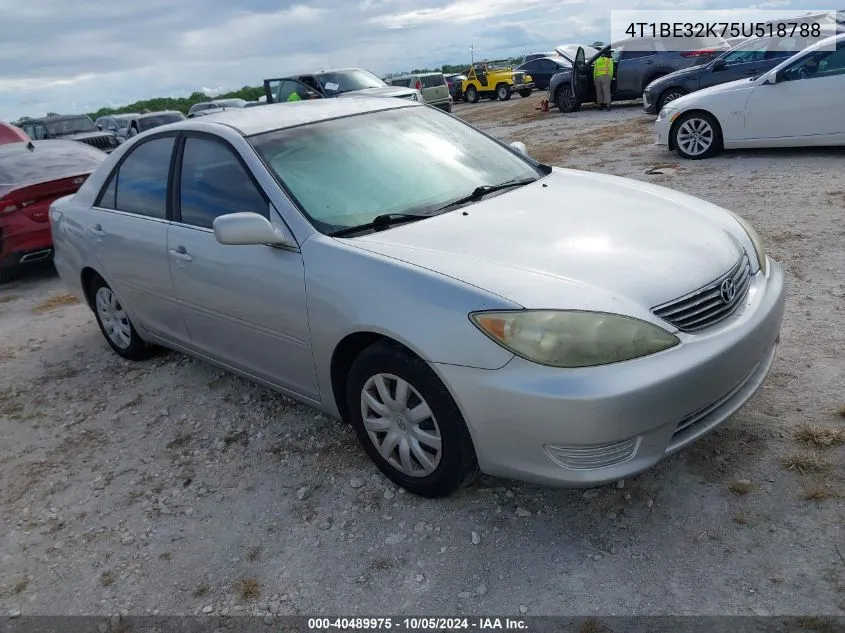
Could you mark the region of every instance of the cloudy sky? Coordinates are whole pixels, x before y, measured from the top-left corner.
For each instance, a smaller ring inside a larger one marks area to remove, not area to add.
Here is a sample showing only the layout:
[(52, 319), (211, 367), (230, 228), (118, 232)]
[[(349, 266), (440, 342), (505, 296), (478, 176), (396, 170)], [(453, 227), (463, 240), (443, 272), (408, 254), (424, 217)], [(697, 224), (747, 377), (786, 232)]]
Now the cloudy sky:
[(545, 49), (556, 44), (609, 39), (610, 9), (626, 9), (751, 7), (804, 10), (825, 8), (803, 0), (760, 0), (746, 3), (741, 0), (617, 0), (603, 3), (596, 0), (73, 0), (0, 0), (4, 28), (0, 46), (0, 119), (13, 120), (25, 115), (42, 116), (48, 111), (69, 113), (93, 111), (104, 105), (117, 106), (153, 96), (183, 96), (200, 89), (208, 92), (260, 84), (263, 78), (334, 66), (362, 66), (379, 73), (468, 61), (470, 44), (474, 45), (477, 57), (493, 58)]

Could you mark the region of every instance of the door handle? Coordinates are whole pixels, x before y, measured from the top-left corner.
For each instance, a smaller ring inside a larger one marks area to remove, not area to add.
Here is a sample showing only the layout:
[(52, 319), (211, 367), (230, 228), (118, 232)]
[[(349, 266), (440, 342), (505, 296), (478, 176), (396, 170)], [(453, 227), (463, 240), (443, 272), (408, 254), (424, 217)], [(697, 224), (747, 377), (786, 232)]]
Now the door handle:
[(105, 233), (102, 229), (101, 225), (98, 223), (89, 228), (89, 232), (93, 235), (99, 237), (101, 237), (105, 235)]
[(186, 262), (190, 262), (193, 258), (191, 254), (187, 251), (185, 247), (180, 245), (174, 249), (170, 249), (169, 252), (173, 257), (181, 261)]

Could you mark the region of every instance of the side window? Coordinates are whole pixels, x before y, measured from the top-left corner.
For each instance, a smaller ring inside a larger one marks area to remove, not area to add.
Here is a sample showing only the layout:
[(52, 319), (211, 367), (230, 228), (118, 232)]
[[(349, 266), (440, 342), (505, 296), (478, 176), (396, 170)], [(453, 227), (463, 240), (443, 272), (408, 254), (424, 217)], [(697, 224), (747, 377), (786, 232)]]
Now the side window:
[(548, 59), (543, 59), (538, 61), (539, 67), (539, 72), (550, 73), (555, 72), (557, 65), (555, 61)]
[(845, 74), (845, 42), (840, 42), (835, 51), (816, 51), (803, 57), (798, 61), (782, 71), (782, 79), (786, 81), (821, 78), (837, 75)]
[(300, 82), (289, 79), (270, 81), (271, 90), (273, 97), (273, 101), (280, 103), (292, 101), (320, 98), (319, 94), (311, 88)]
[(764, 59), (766, 54), (766, 50), (759, 50), (751, 48), (753, 49), (740, 50), (729, 53), (724, 57), (725, 65), (729, 65), (747, 63), (759, 61)]
[(214, 219), (221, 215), (245, 211), (258, 213), (269, 218), (268, 202), (255, 185), (243, 166), (231, 149), (221, 142), (203, 138), (188, 137), (185, 143), (182, 161), (180, 195), (181, 222), (204, 228), (212, 228)]
[(168, 177), (172, 152), (174, 145), (174, 136), (154, 138), (135, 147), (121, 164), (104, 191), (99, 202), (99, 206), (159, 219), (166, 219)]

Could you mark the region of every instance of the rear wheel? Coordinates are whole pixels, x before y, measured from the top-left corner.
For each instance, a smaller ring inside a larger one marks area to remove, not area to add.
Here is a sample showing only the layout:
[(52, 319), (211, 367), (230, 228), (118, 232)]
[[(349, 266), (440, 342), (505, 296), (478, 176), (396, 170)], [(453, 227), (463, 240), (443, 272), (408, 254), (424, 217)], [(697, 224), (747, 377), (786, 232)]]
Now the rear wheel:
[(91, 303), (94, 308), (94, 314), (101, 331), (109, 344), (117, 354), (129, 360), (143, 360), (150, 357), (154, 353), (154, 349), (141, 339), (131, 322), (123, 306), (109, 285), (101, 277), (97, 276), (91, 281), (88, 291)]
[(574, 112), (580, 109), (580, 105), (572, 92), (571, 86), (565, 85), (558, 90), (556, 98), (556, 104), (561, 113), (569, 113)]
[(448, 496), (477, 473), (475, 454), (467, 427), (455, 402), (446, 388), (427, 363), (394, 343), (379, 342), (364, 350), (353, 362), (347, 381), (347, 402), (353, 427), (364, 449), (382, 472), (395, 483), (416, 494), (427, 497)]
[(720, 128), (716, 119), (707, 113), (699, 112), (693, 112), (681, 116), (672, 127), (671, 135), (674, 147), (682, 157), (695, 160), (711, 157), (720, 151), (722, 144)]
[(479, 94), (474, 84), (467, 87), (464, 95), (464, 99), (470, 103), (476, 104), (479, 100)]
[(658, 113), (668, 103), (687, 94), (687, 91), (680, 88), (670, 88), (663, 92), (658, 101), (657, 107)]
[(532, 89), (524, 89), (519, 91), (519, 95), (524, 98), (525, 98), (529, 97), (532, 93)]
[(506, 101), (510, 99), (512, 95), (511, 87), (507, 84), (502, 83), (498, 85), (496, 91), (496, 95), (499, 100)]

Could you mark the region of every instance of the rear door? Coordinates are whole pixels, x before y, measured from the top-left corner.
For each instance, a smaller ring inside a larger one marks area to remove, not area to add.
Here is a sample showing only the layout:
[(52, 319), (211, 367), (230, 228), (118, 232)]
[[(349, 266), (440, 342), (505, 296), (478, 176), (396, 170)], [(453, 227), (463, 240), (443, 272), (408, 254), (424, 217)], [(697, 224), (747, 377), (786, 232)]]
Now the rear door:
[(318, 390), (307, 319), (303, 259), (298, 249), (256, 245), (222, 245), (214, 238), (213, 221), (218, 216), (235, 212), (255, 212), (280, 225), (284, 224), (237, 152), (230, 144), (215, 136), (191, 132), (185, 134), (177, 180), (174, 184), (176, 207), (168, 238), (168, 257), (176, 296), (181, 304), (192, 348), (223, 363), (306, 396), (316, 398)]
[(441, 73), (424, 74), (420, 78), (422, 85), (421, 91), (426, 103), (442, 103), (448, 101), (450, 97), (449, 90), (445, 78)]
[(179, 343), (187, 343), (187, 333), (178, 304), (174, 299), (167, 253), (167, 235), (170, 210), (171, 163), (176, 137), (173, 133), (153, 136), (135, 145), (116, 167), (97, 199), (83, 226), (103, 268), (102, 273), (135, 322), (154, 333)]
[(653, 72), (653, 68), (658, 59), (658, 53), (654, 46), (654, 40), (645, 40), (638, 43), (635, 50), (631, 48), (631, 44), (616, 51), (613, 57), (615, 64), (614, 70), (616, 79), (613, 93), (614, 99), (633, 99), (641, 97), (646, 81)]

